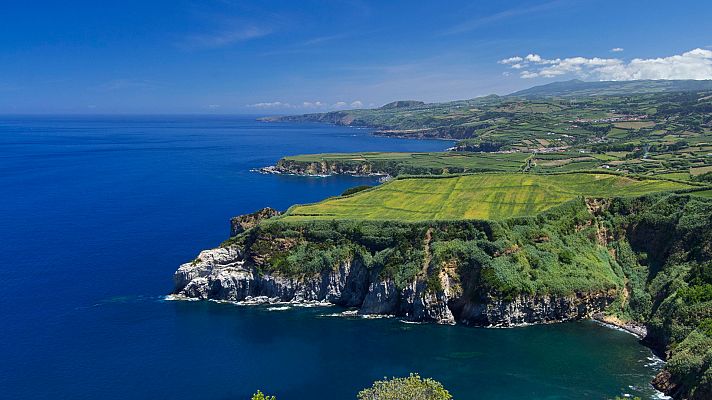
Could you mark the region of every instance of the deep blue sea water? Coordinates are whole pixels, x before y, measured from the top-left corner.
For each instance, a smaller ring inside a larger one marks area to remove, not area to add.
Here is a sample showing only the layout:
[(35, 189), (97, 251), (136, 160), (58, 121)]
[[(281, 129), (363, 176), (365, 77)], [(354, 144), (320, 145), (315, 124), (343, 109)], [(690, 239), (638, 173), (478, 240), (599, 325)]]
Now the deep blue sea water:
[(490, 329), (408, 324), (392, 319), (364, 320), (328, 316), (341, 310), (334, 308), (274, 310), (213, 303), (163, 301), (172, 287), (173, 270), (205, 248), (213, 247), (228, 237), (229, 217), (268, 206), (284, 209), (295, 203), (312, 202), (374, 179), (340, 177), (310, 178), (256, 174), (249, 169), (271, 164), (285, 154), (349, 151), (429, 151), (445, 149), (449, 143), (373, 137), (366, 130), (311, 124), (261, 123), (250, 117), (185, 116), (59, 117), (0, 117), (0, 255), (0, 399), (247, 399), (257, 388), (277, 395), (279, 400), (316, 398), (353, 399), (359, 389), (384, 376), (403, 375), (413, 371), (439, 379), (459, 399), (600, 399), (628, 393), (649, 398), (655, 394), (648, 383), (658, 367), (651, 365), (652, 354), (630, 335), (586, 322), (507, 329)]

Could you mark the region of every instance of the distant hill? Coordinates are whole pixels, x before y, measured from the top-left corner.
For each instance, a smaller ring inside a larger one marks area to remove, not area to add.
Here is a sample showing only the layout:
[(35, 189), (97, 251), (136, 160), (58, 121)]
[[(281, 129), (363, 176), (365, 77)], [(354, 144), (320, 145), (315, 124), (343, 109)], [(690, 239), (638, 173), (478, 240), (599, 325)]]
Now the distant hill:
[(399, 100), (401, 101), (396, 101), (386, 104), (381, 107), (381, 109), (385, 109), (404, 108), (420, 106), (424, 105), (426, 104), (422, 101), (410, 100)]
[(567, 81), (550, 83), (515, 92), (509, 95), (515, 97), (525, 97), (529, 98), (540, 97), (602, 96), (670, 92), (687, 92), (708, 91), (712, 90), (712, 80), (647, 80), (625, 81), (609, 81), (589, 82), (576, 79)]

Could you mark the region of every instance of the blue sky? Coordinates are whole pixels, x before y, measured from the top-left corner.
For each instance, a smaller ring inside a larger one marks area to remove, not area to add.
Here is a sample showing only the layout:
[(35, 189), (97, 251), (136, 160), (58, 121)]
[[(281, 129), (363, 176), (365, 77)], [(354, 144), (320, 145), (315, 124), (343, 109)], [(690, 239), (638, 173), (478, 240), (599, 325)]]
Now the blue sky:
[(712, 1), (606, 1), (584, 0), (522, 1), (217, 1), (27, 1), (4, 2), (0, 7), (0, 113), (296, 113), (362, 106), (378, 106), (396, 99), (416, 99), (431, 102), (507, 93), (534, 85), (577, 77), (590, 80), (653, 78), (681, 78), (712, 79)]

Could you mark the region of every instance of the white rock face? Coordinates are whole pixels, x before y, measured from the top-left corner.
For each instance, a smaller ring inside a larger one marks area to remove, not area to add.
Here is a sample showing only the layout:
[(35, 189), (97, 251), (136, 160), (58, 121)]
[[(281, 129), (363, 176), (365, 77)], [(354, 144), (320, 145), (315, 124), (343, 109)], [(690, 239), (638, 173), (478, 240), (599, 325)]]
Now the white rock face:
[(528, 323), (551, 322), (589, 317), (604, 308), (615, 298), (613, 293), (588, 293), (566, 296), (537, 296), (521, 295), (509, 300), (489, 296), (484, 299), (474, 302), (454, 289), (447, 274), (440, 274), (442, 288), (436, 291), (428, 288), (426, 281), (416, 278), (400, 290), (393, 280), (379, 277), (379, 271), (370, 270), (359, 260), (344, 260), (333, 268), (310, 277), (287, 277), (277, 274), (262, 274), (245, 259), (241, 249), (237, 245), (202, 251), (194, 261), (181, 265), (174, 274), (175, 288), (174, 293), (179, 298), (243, 301), (258, 303), (279, 301), (284, 302), (325, 302), (350, 307), (357, 307), (360, 314), (395, 315), (411, 321), (427, 321), (447, 324), (462, 323), (480, 325), (509, 326)]
[(189, 263), (182, 264), (174, 274), (174, 283), (177, 292), (184, 288), (193, 280), (200, 277), (206, 277), (212, 273), (214, 269), (218, 269), (228, 267), (241, 267), (244, 263), (241, 259), (242, 255), (240, 249), (235, 246), (223, 247), (202, 251), (195, 260)]

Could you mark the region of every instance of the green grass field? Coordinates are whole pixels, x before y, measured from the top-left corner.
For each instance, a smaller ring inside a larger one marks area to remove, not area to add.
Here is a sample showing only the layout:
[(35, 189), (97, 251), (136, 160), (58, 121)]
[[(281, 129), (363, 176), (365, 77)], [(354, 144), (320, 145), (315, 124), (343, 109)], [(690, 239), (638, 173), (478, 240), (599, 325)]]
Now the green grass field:
[(369, 152), (365, 153), (348, 153), (310, 154), (284, 157), (285, 162), (314, 163), (326, 162), (330, 164), (340, 163), (345, 165), (349, 165), (369, 163), (377, 168), (383, 165), (396, 165), (400, 167), (392, 167), (422, 173), (430, 171), (445, 170), (480, 171), (485, 170), (509, 172), (519, 171), (524, 167), (526, 159), (531, 155), (522, 153), (480, 153), (446, 152), (414, 153), (401, 152)]
[(698, 196), (700, 197), (711, 198), (712, 200), (712, 189), (709, 190), (707, 190), (694, 192), (690, 193), (694, 196)]
[(692, 187), (682, 183), (652, 179), (640, 180), (608, 174), (580, 173), (553, 175), (503, 174), (477, 174), (438, 178), (415, 178), (397, 179), (373, 189), (345, 197), (332, 198), (315, 204), (294, 206), (281, 220), (290, 221), (316, 219), (392, 220), (409, 221), (468, 219), (487, 219), (494, 220), (535, 214), (580, 196), (595, 197), (613, 197), (636, 196), (657, 192), (685, 189)]

